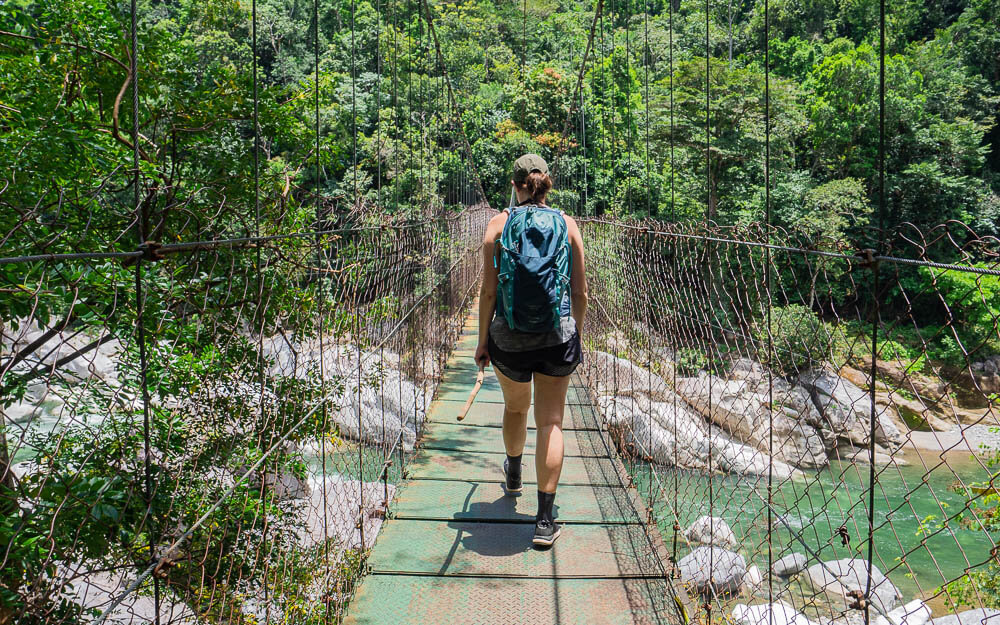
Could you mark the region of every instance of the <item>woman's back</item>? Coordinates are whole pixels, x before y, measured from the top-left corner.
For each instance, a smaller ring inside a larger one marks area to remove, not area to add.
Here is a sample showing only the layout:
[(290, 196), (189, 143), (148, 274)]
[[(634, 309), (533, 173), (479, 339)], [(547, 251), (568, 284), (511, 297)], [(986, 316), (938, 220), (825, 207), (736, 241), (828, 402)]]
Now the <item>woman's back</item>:
[[(536, 431), (535, 460), (538, 489), (538, 510), (533, 544), (544, 546), (552, 545), (561, 532), (553, 517), (553, 504), (563, 460), (562, 424), (569, 376), (583, 360), (580, 336), (587, 307), (587, 290), (583, 241), (575, 220), (546, 206), (545, 197), (552, 185), (546, 164), (540, 156), (528, 154), (515, 161), (512, 188), (519, 205), (503, 212), (489, 222), (483, 244), (483, 279), (480, 294), (480, 333), (475, 359), (482, 367), (491, 363), (504, 395), (503, 433), (506, 456), (503, 469), (507, 492), (521, 491), (521, 458), (525, 441), (528, 412), (533, 402)], [(524, 225), (534, 210), (543, 216), (534, 225)], [(523, 227), (519, 232), (531, 238), (516, 242), (514, 226)], [(531, 256), (517, 257), (524, 248), (531, 248)], [(509, 222), (511, 227), (501, 245), (502, 234)], [(564, 272), (569, 271), (568, 289)], [(502, 269), (504, 286), (500, 289)]]

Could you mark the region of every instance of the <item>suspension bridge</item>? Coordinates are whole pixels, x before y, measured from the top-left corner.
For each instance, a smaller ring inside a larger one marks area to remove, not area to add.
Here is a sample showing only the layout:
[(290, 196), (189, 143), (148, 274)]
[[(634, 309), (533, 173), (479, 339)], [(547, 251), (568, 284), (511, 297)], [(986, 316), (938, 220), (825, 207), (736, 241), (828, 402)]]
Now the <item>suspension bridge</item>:
[[(529, 429), (524, 496), (503, 493), (502, 396), (490, 375), (465, 421), (455, 422), (475, 378), (476, 310), (485, 226), (507, 197), (492, 190), (486, 154), (506, 149), (499, 129), (472, 146), (469, 127), (480, 122), (461, 97), (476, 85), (457, 85), (438, 31), (442, 5), (383, 1), (333, 17), (350, 37), (350, 49), (321, 50), (319, 2), (310, 4), (308, 87), (261, 114), (258, 2), (249, 4), (247, 86), (226, 129), (202, 143), (183, 144), (185, 136), (214, 131), (216, 122), (152, 114), (157, 85), (144, 82), (143, 16), (133, 0), (121, 32), (128, 42), (121, 52), (28, 29), (0, 30), (0, 42), (29, 58), (50, 47), (97, 59), (66, 74), (62, 101), (77, 101), (79, 76), (113, 66), (114, 92), (100, 99), (98, 134), (120, 152), (96, 151), (106, 177), (94, 183), (51, 175), (51, 187), (30, 198), (4, 179), (0, 200), (17, 208), (0, 241), (0, 296), (6, 304), (0, 346), (0, 623), (110, 623), (203, 624), (428, 623), (842, 625), (971, 625), (996, 623), (998, 395), (996, 280), (1000, 273), (1000, 242), (953, 221), (928, 229), (893, 222), (886, 207), (885, 2), (879, 16), (877, 201), (864, 241), (785, 231), (772, 218), (770, 7), (764, 2), (759, 164), (764, 179), (763, 218), (740, 224), (716, 224), (721, 147), (713, 144), (713, 85), (706, 1), (703, 128), (675, 128), (675, 2), (666, 3), (669, 101), (652, 117), (648, 74), (654, 58), (645, 12), (599, 0), (585, 17), (583, 46), (546, 141), (556, 187), (552, 203), (576, 215), (583, 233), (592, 303), (583, 333), (584, 361), (572, 380), (564, 426), (567, 454), (555, 506), (565, 533), (551, 550), (533, 549), (533, 436)], [(588, 105), (587, 90), (611, 90), (617, 73), (636, 79), (642, 110), (629, 98)], [(287, 119), (306, 149), (291, 162), (267, 131)], [(646, 146), (618, 184), (601, 167), (614, 151)], [(192, 153), (231, 148), (229, 168), (185, 171)], [(674, 192), (697, 182), (704, 186), (704, 214), (690, 219)], [(321, 72), (321, 55), (345, 57), (350, 70), (337, 89)], [(355, 18), (375, 19), (374, 45), (355, 44)], [(985, 335), (960, 333), (962, 308), (977, 310)], [(679, 142), (698, 154), (694, 165), (674, 157)], [(372, 109), (370, 128), (359, 128), (359, 106)], [(36, 136), (60, 142), (44, 119)], [(524, 2), (520, 57), (524, 67), (527, 9)], [(308, 100), (304, 118), (283, 107)], [(654, 210), (654, 197), (669, 197), (669, 212)], [(336, 166), (346, 171), (333, 186), (326, 171)], [(82, 155), (93, 146), (65, 138)], [(356, 92), (375, 84), (368, 102)], [(928, 329), (925, 308), (940, 318)]]
[[(566, 457), (559, 488), (558, 516), (565, 529), (560, 550), (536, 550), (530, 545), (534, 525), (533, 462), (526, 462), (525, 495), (509, 495), (503, 490), (501, 468), (505, 453), (499, 429), (504, 401), (495, 378), (489, 377), (465, 421), (456, 424), (456, 417), (473, 385), (476, 369), (473, 358), (478, 338), (478, 319), (473, 315), (465, 325), (429, 413), (427, 429), (397, 501), (392, 521), (385, 527), (369, 559), (370, 575), (362, 584), (348, 617), (348, 623), (451, 622), (623, 623), (686, 622), (687, 596), (674, 589), (666, 545), (631, 485), (631, 478), (612, 450), (584, 382), (576, 376), (568, 395), (567, 417), (564, 428)], [(535, 452), (530, 429), (526, 452)]]

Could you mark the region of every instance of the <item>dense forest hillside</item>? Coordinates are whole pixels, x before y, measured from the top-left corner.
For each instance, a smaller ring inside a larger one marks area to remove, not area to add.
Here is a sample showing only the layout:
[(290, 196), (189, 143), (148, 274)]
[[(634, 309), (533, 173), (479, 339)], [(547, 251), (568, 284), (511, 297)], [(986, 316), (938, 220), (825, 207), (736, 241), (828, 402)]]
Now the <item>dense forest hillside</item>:
[[(880, 18), (876, 0), (775, 0), (765, 21), (763, 2), (561, 3), (555, 1), (428, 3), (413, 0), (261, 2), (141, 2), (137, 3), (140, 195), (133, 200), (128, 6), (80, 1), (4, 3), (0, 32), (0, 162), (4, 167), (0, 220), (5, 255), (135, 249), (136, 241), (177, 242), (287, 232), (315, 226), (412, 217), (481, 189), (494, 208), (507, 203), (510, 162), (520, 153), (535, 150), (553, 162), (557, 180), (553, 202), (573, 214), (619, 216), (738, 226), (764, 223), (785, 230), (795, 245), (855, 254), (864, 249), (941, 262), (988, 263), (996, 250), (987, 238), (1000, 234), (1000, 2), (889, 3), (885, 13), (884, 202), (879, 177)], [(963, 280), (907, 268), (887, 296), (889, 315), (912, 310), (922, 330), (900, 338), (911, 350), (960, 365), (967, 350), (980, 359), (1000, 351), (991, 322), (1000, 306), (995, 295), (985, 295), (966, 313), (958, 298), (936, 297), (933, 280)], [(854, 292), (849, 276), (832, 276), (825, 292), (787, 297), (824, 315)], [(48, 308), (16, 293), (4, 296), (15, 315)], [(258, 107), (259, 159), (254, 161), (254, 94)], [(0, 272), (9, 283), (25, 282), (8, 264)], [(956, 315), (954, 331), (940, 332), (944, 315)], [(994, 294), (994, 276), (976, 282)], [(802, 273), (807, 284), (828, 267)], [(905, 292), (925, 294), (923, 302), (907, 299)], [(251, 49), (255, 9), (257, 49)]]
[[(390, 453), (414, 446), (458, 315), (476, 275), (460, 244), (480, 234), (483, 204), (506, 206), (512, 160), (524, 152), (539, 152), (554, 166), (553, 204), (576, 216), (658, 220), (682, 231), (755, 238), (819, 253), (881, 253), (944, 263), (975, 264), (980, 273), (941, 272), (900, 263), (879, 290), (833, 261), (791, 258), (768, 274), (787, 287), (768, 301), (767, 332), (761, 326), (761, 275), (750, 252), (715, 252), (729, 275), (698, 274), (709, 262), (692, 247), (689, 261), (705, 292), (740, 294), (696, 303), (747, 340), (732, 351), (769, 339), (771, 324), (804, 350), (764, 364), (789, 379), (850, 343), (839, 363), (859, 366), (874, 327), (888, 325), (872, 346), (907, 374), (972, 380), (989, 365), (998, 372), (1000, 184), (1000, 0), (885, 1), (884, 48), (877, 0), (769, 0), (708, 0), (521, 0), (190, 0), (122, 2), (9, 0), (0, 2), (0, 431), (0, 623), (83, 622), (102, 611), (71, 590), (78, 577), (121, 574), (109, 588), (120, 591), (181, 535), (191, 550), (155, 573), (157, 587), (206, 622), (248, 623), (280, 607), (287, 622), (326, 622), (343, 607), (364, 564), (364, 523), (337, 544), (315, 541), (299, 551), (290, 526), (318, 521), (274, 496), (276, 482), (293, 491), (336, 444), (343, 499), (328, 508), (322, 484), (323, 511), (359, 508), (345, 485), (382, 480), (388, 500)], [(350, 399), (328, 401), (327, 384), (357, 392), (357, 410), (386, 411), (386, 396), (362, 398), (362, 375), (394, 383), (394, 432), (354, 419)], [(721, 365), (694, 339), (673, 354), (692, 375)], [(977, 604), (1000, 606), (1000, 571), (991, 563), (978, 579)], [(998, 501), (990, 501), (980, 529), (996, 532)], [(669, 325), (651, 314), (625, 334)], [(678, 251), (649, 245), (663, 268)], [(880, 317), (869, 316), (861, 291), (880, 301)], [(232, 480), (257, 466), (255, 489)], [(185, 529), (215, 500), (200, 532)], [(173, 262), (161, 262), (161, 245), (175, 245)]]
[[(641, 4), (608, 0), (603, 7), (579, 99), (567, 119), (595, 7), (586, 4), (465, 2), (434, 5), (436, 33), (483, 183), (494, 206), (503, 203), (510, 160), (518, 151), (535, 150), (550, 158), (565, 150), (561, 187), (573, 195), (576, 213), (652, 214), (662, 218), (746, 222), (763, 219), (765, 36), (762, 2)], [(362, 198), (385, 211), (404, 211), (418, 202), (423, 182), (457, 175), (442, 132), (450, 122), (440, 63), (419, 2), (407, 1), (319, 3), (319, 46), (313, 41), (312, 2), (262, 0), (257, 5), (260, 115), (266, 189), (280, 191), (286, 175), (301, 198), (319, 177), (322, 200), (340, 214), (349, 210), (356, 180)], [(983, 236), (996, 233), (1000, 216), (997, 113), (1000, 87), (1000, 7), (992, 0), (891, 3), (886, 15), (886, 224), (911, 222), (923, 228), (957, 218)], [(770, 124), (774, 223), (811, 233), (850, 234), (871, 221), (877, 193), (879, 31), (878, 2), (775, 0), (770, 6)], [(87, 192), (128, 161), (127, 24), (126, 6), (87, 2), (7, 3), (2, 7), (3, 161), (7, 166), (3, 231), (9, 231), (28, 207), (50, 207), (60, 186), (82, 190), (61, 200), (82, 207), (95, 199)], [(142, 162), (152, 190), (145, 202), (152, 238), (184, 237), (186, 228), (220, 229), (219, 224), (191, 223), (182, 212), (215, 213), (224, 196), (231, 207), (247, 196), (252, 96), (249, 3), (138, 3)], [(310, 159), (315, 142), (311, 93), (319, 75), (319, 171)], [(124, 228), (107, 209), (91, 232)], [(421, 163), (420, 184), (398, 162)], [(712, 168), (705, 172), (705, 139), (711, 142)], [(28, 247), (15, 238), (7, 241), (7, 251)]]

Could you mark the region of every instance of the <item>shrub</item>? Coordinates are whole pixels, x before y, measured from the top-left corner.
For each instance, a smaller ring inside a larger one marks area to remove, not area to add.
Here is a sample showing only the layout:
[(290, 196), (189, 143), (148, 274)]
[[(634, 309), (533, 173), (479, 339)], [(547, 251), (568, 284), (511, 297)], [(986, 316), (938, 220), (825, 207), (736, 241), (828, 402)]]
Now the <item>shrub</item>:
[(771, 335), (773, 339), (773, 353), (768, 347), (767, 320), (757, 321), (752, 330), (752, 334), (758, 348), (759, 360), (786, 373), (791, 373), (809, 368), (821, 362), (830, 362), (839, 367), (844, 359), (845, 346), (841, 332), (834, 326), (821, 320), (811, 309), (796, 303), (783, 307), (774, 307), (771, 312)]
[(707, 365), (708, 360), (704, 352), (695, 348), (682, 348), (678, 350), (676, 360), (676, 368), (678, 375), (685, 376), (695, 376)]
[(964, 368), (970, 358), (963, 349), (962, 345), (950, 334), (943, 334), (929, 347), (928, 352), (929, 356), (934, 360), (940, 361), (950, 366), (960, 368)]
[(878, 342), (878, 358), (883, 361), (892, 361), (897, 363), (904, 367), (908, 372), (918, 372), (924, 370), (925, 360), (925, 355), (921, 348), (909, 346), (891, 339)]
[[(967, 351), (983, 357), (1000, 352), (1000, 337), (997, 330), (997, 321), (1000, 316), (1000, 277), (989, 275), (981, 275), (969, 272), (920, 267), (919, 276), (923, 292), (932, 293), (941, 298), (947, 306), (946, 317), (951, 319)], [(943, 359), (953, 364), (964, 364), (965, 356), (952, 337), (944, 336), (940, 340)], [(988, 264), (976, 263), (976, 268), (992, 268)]]
[[(985, 456), (986, 465), (989, 471), (989, 480), (951, 486), (965, 500), (964, 511), (958, 513), (955, 518), (962, 527), (975, 531), (994, 533), (1000, 530), (1000, 496), (995, 485), (997, 479), (1000, 475), (1000, 453), (994, 450), (988, 452)], [(1000, 567), (994, 557), (988, 560), (985, 566), (975, 567), (975, 570), (967, 570), (965, 574), (946, 585), (947, 597), (954, 606), (961, 606), (995, 608), (1000, 607)], [(947, 524), (942, 520), (938, 520), (934, 530), (943, 529)], [(995, 434), (998, 428), (990, 428), (990, 432)]]

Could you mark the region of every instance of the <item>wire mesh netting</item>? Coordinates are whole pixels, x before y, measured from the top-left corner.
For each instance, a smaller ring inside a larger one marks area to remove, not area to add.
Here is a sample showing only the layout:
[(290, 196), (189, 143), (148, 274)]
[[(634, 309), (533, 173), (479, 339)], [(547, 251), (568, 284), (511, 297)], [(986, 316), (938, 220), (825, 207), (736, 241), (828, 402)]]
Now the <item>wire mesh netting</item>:
[[(350, 76), (320, 76), (319, 12), (299, 17), (303, 45), (315, 50), (314, 65), (293, 81), (260, 76), (256, 5), (226, 17), (250, 45), (219, 59), (211, 37), (199, 41), (201, 60), (172, 58), (161, 31), (177, 5), (110, 12), (58, 2), (44, 15), (4, 10), (18, 28), (5, 34), (4, 59), (13, 63), (42, 58), (37, 93), (20, 94), (9, 142), (17, 156), (2, 172), (0, 286), (5, 297), (0, 357), (0, 623), (340, 622), (421, 432), (425, 415), (478, 283), (481, 240), (492, 209), (485, 203), (426, 18), (400, 25), (394, 7), (372, 46), (349, 50)], [(101, 105), (98, 135), (71, 113), (49, 126), (47, 71), (68, 71), (75, 79), (67, 106), (89, 107), (84, 91), (103, 93), (110, 77), (119, 97)], [(358, 102), (352, 90), (366, 67), (377, 71), (372, 146), (358, 146)], [(105, 26), (74, 58), (59, 56), (80, 18)], [(201, 70), (215, 78), (210, 92), (166, 94), (172, 77), (199, 86)], [(193, 118), (180, 100), (190, 96), (215, 103), (215, 118)], [(48, 161), (43, 146), (63, 139), (75, 161)], [(108, 51), (116, 32), (130, 42), (120, 59)], [(395, 80), (405, 62), (410, 85)]]
[[(812, 144), (803, 156), (791, 129), (806, 123), (788, 103), (802, 95), (772, 71), (769, 3), (739, 44), (752, 49), (725, 62), (711, 24), (722, 3), (645, 5), (598, 0), (576, 27), (580, 47), (558, 50), (574, 62), (529, 73), (528, 2), (501, 58), (471, 60), (483, 18), (466, 6), (378, 0), (373, 5), (301, 6), (214, 5), (202, 15), (183, 3), (118, 4), (113, 10), (86, 3), (55, 2), (43, 10), (0, 9), (13, 25), (0, 31), (5, 75), (27, 76), (25, 89), (0, 105), (4, 167), (0, 180), (0, 316), (0, 624), (99, 621), (122, 623), (339, 623), (423, 429), (425, 414), (479, 279), (481, 241), (491, 211), (478, 170), (482, 166), (491, 198), (507, 201), (506, 152), (545, 147), (556, 183), (551, 202), (581, 217), (591, 294), (582, 369), (595, 407), (576, 406), (607, 451), (623, 459), (675, 566), (658, 561), (658, 541), (630, 540), (655, 570), (678, 577), (700, 605), (692, 620), (760, 624), (970, 625), (1000, 619), (1000, 561), (997, 556), (1000, 245), (959, 222), (904, 224), (912, 198), (885, 188), (909, 161), (886, 164), (886, 99), (907, 100), (885, 76), (886, 3), (866, 5), (863, 29), (879, 35), (853, 52), (871, 102), (847, 121), (824, 109), (817, 121), (850, 129), (847, 141)], [(858, 148), (867, 168), (839, 169), (795, 198), (796, 167)], [(518, 76), (520, 88), (476, 85), (498, 67)], [(444, 50), (433, 17), (440, 9), (448, 36), (468, 47)], [(493, 108), (462, 114), (463, 97), (474, 92)], [(182, 12), (194, 36), (174, 49)], [(679, 608), (665, 597), (657, 615), (669, 622)], [(857, 95), (833, 80), (825, 96)], [(659, 21), (659, 40), (649, 40), (649, 19)]]
[[(0, 355), (0, 623), (137, 622), (339, 622), (424, 424), (424, 417), (479, 278), (479, 244), (492, 210), (486, 205), (448, 80), (422, 7), (386, 3), (373, 39), (355, 42), (354, 19), (326, 28), (316, 2), (308, 12), (251, 4), (196, 23), (197, 41), (178, 49), (171, 26), (192, 16), (180, 4), (112, 8), (54, 2), (48, 9), (4, 7), (4, 68), (37, 78), (4, 109), (6, 148), (0, 195), (3, 228), (0, 288), (5, 297)], [(294, 68), (281, 64), (257, 32), (278, 23), (306, 62)], [(53, 160), (45, 151), (55, 141), (66, 145), (70, 158)], [(359, 139), (359, 118), (373, 121), (368, 146)], [(343, 73), (321, 72), (321, 62), (343, 63)], [(64, 92), (49, 80), (53, 75), (71, 76)], [(78, 41), (81, 22), (90, 27), (85, 44)], [(358, 82), (372, 96), (359, 103)]]
[(109, 615), (113, 622), (148, 621), (158, 612), (166, 622), (193, 622), (196, 615), (224, 620), (296, 613), (336, 620), (358, 577), (415, 442), (478, 278), (478, 246), (490, 209), (472, 207), (462, 212), (418, 222), (328, 230), (308, 237), (282, 237), (236, 246), (195, 246), (138, 268), (113, 260), (37, 261), (6, 266), (20, 273), (24, 312), (4, 329), (4, 432), (5, 586), (24, 618), (60, 623), (78, 607), (104, 611), (112, 600), (125, 599)]
[(955, 613), (975, 623), (998, 612), (989, 609), (996, 576), (996, 540), (997, 378), (992, 350), (998, 339), (996, 319), (984, 311), (995, 297), (998, 241), (975, 237), (957, 223), (922, 235), (912, 228), (900, 228), (895, 257), (846, 254), (833, 242), (808, 244), (779, 229), (631, 224), (593, 219), (584, 224), (593, 302), (586, 341), (589, 347), (583, 368), (608, 429), (623, 452), (677, 563), (675, 572), (701, 601), (702, 616), (750, 622), (790, 622), (792, 618), (865, 620), (915, 623)]

